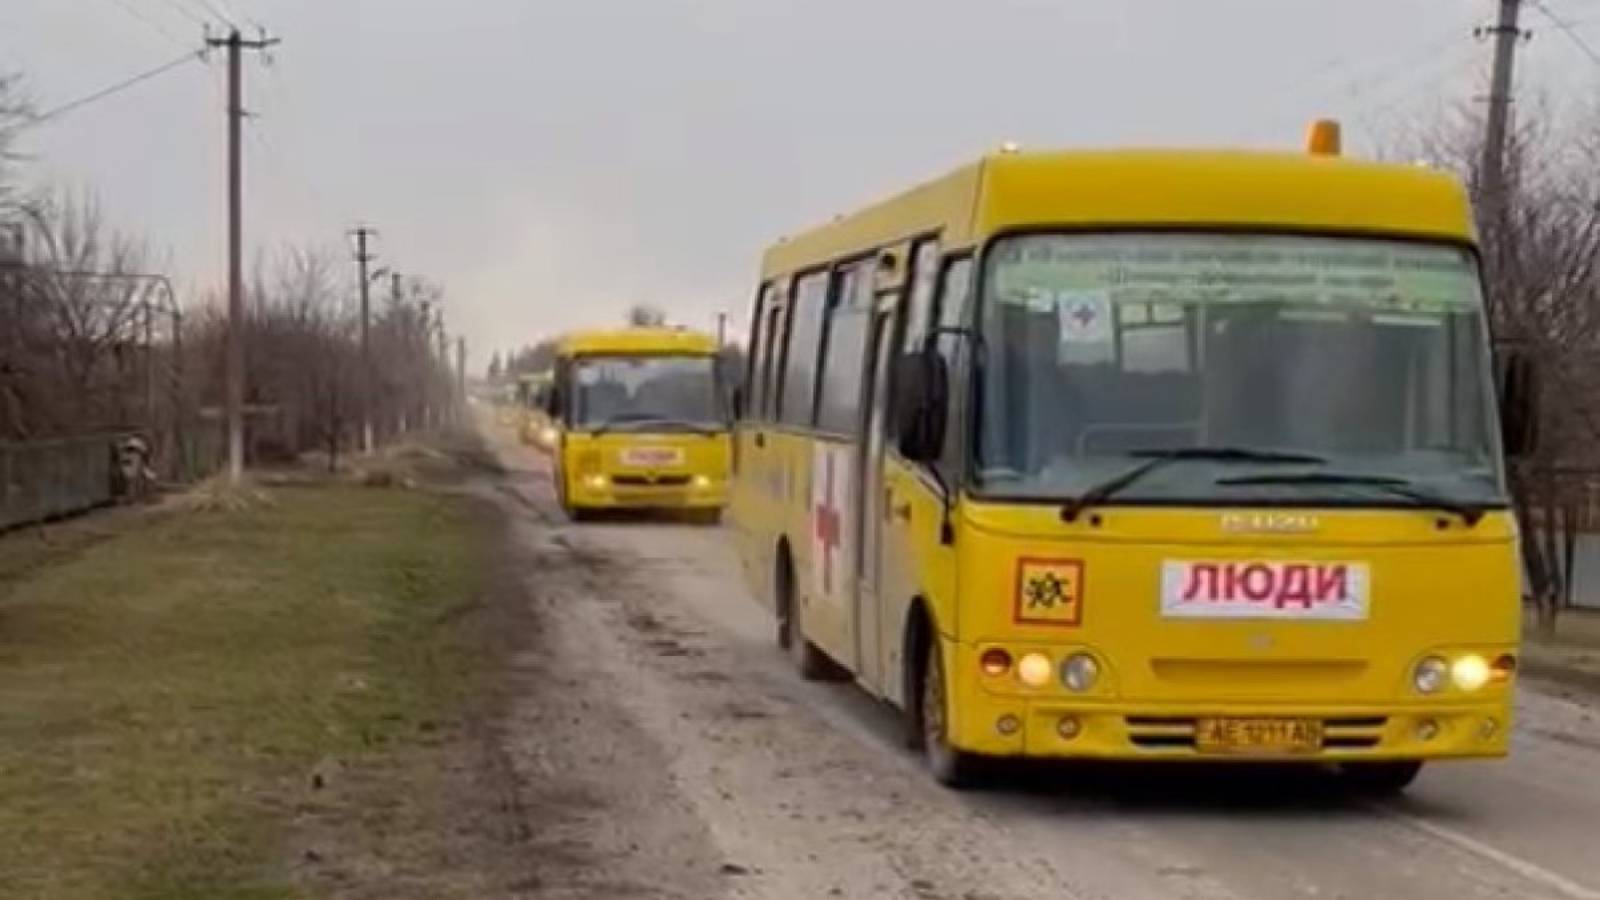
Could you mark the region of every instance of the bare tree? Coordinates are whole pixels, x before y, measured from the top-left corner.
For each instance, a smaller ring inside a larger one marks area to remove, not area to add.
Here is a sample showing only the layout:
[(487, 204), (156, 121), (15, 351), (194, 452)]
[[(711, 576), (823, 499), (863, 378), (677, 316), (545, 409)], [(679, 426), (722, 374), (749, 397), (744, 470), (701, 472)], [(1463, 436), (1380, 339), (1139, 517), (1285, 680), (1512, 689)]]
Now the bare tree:
[[(1529, 452), (1511, 461), (1508, 472), (1520, 519), (1529, 594), (1542, 626), (1552, 628), (1560, 609), (1571, 602), (1576, 535), (1595, 524), (1600, 478), (1591, 450), (1600, 436), (1600, 267), (1600, 117), (1566, 120), (1551, 113), (1548, 105), (1529, 103), (1510, 139), (1506, 157), (1505, 195), (1497, 220), (1480, 222), (1490, 316), (1501, 361), (1514, 355), (1530, 363), (1540, 388), (1534, 417), (1540, 441)], [(1458, 171), (1477, 188), (1482, 128), (1474, 115), (1459, 115), (1421, 143), (1425, 158)]]

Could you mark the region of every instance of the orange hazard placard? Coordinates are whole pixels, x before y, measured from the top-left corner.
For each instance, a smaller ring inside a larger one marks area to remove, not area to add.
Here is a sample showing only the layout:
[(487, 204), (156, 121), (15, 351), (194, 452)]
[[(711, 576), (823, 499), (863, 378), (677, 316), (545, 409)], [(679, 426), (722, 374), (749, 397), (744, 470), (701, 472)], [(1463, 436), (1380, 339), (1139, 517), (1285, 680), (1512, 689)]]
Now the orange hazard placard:
[(1081, 560), (1025, 557), (1018, 560), (1015, 586), (1014, 619), (1017, 623), (1074, 626), (1081, 624), (1084, 583), (1084, 566)]

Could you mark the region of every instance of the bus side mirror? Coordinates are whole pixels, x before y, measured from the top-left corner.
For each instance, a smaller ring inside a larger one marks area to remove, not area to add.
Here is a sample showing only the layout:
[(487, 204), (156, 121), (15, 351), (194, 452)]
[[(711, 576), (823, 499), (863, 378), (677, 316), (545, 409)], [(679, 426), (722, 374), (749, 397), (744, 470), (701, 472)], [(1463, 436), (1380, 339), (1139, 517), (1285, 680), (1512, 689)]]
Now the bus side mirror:
[(925, 463), (935, 461), (942, 452), (948, 413), (949, 389), (949, 374), (947, 362), (930, 344), (923, 351), (903, 354), (896, 363), (894, 408), (897, 441), (900, 453), (910, 461)]
[(1535, 452), (1538, 443), (1540, 396), (1539, 374), (1532, 357), (1521, 351), (1508, 351), (1501, 360), (1497, 377), (1497, 390), (1501, 421), (1503, 450), (1508, 457), (1520, 457)]
[(536, 404), (548, 417), (555, 418), (559, 407), (557, 393), (554, 385), (543, 385), (537, 391)]
[(744, 390), (742, 386), (736, 386), (730, 391), (729, 401), (732, 418), (735, 422), (742, 421), (744, 417), (745, 398), (744, 394)]

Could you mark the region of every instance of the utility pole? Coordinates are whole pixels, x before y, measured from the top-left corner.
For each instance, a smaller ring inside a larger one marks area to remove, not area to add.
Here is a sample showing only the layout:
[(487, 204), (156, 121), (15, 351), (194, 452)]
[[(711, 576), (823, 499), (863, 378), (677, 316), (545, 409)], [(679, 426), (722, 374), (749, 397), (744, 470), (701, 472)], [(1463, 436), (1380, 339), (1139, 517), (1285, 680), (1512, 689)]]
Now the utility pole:
[(463, 404), (462, 410), (464, 414), (464, 406), (466, 399), (466, 344), (464, 336), (458, 336), (456, 349), (457, 377), (457, 387), (458, 403)]
[(1498, 19), (1495, 26), (1476, 29), (1475, 33), (1480, 37), (1490, 33), (1495, 41), (1487, 118), (1480, 168), (1480, 220), (1490, 227), (1498, 227), (1505, 212), (1505, 181), (1504, 164), (1512, 98), (1515, 50), (1517, 41), (1525, 37), (1519, 26), (1520, 0), (1500, 0)]
[(226, 38), (206, 38), (207, 47), (225, 46), (228, 52), (229, 93), (228, 110), (229, 258), (228, 324), (226, 336), (225, 385), (229, 483), (236, 485), (242, 482), (244, 463), (244, 433), (243, 416), (244, 382), (242, 242), (242, 166), (241, 125), (244, 118), (241, 57), (244, 50), (262, 51), (278, 43), (278, 39), (263, 36), (254, 40), (244, 40), (237, 29), (232, 29)]
[(355, 261), (358, 267), (360, 302), (360, 353), (361, 357), (360, 406), (362, 441), (363, 452), (370, 455), (374, 450), (374, 440), (372, 414), (372, 397), (373, 371), (370, 350), (370, 279), (368, 266), (376, 257), (368, 251), (368, 239), (377, 235), (376, 230), (366, 225), (359, 225), (350, 232), (356, 239)]
[(444, 312), (442, 308), (437, 310), (437, 323), (438, 355), (441, 364), (448, 370), (449, 366), (449, 359), (447, 335)]
[(716, 317), (717, 324), (716, 331), (716, 337), (717, 345), (719, 349), (725, 346), (726, 342), (726, 330), (727, 312), (717, 312)]
[(422, 387), (423, 408), (422, 413), (422, 425), (425, 430), (431, 427), (434, 417), (433, 409), (434, 381), (435, 366), (432, 355), (433, 340), (432, 336), (433, 322), (430, 301), (425, 294), (420, 297), (420, 361), (423, 382)]

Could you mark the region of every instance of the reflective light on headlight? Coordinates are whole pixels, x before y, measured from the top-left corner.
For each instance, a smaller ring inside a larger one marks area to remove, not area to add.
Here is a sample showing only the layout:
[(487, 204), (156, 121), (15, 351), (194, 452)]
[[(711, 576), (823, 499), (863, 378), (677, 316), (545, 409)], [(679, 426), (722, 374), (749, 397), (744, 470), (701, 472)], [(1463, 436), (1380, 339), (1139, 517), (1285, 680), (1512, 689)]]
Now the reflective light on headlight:
[(1436, 693), (1444, 688), (1449, 672), (1449, 665), (1440, 657), (1427, 657), (1417, 664), (1413, 674), (1413, 683), (1416, 690), (1421, 693), (1428, 694)]
[(712, 483), (710, 478), (704, 475), (695, 475), (692, 479), (692, 484), (695, 489), (702, 490), (708, 489)]
[(605, 488), (608, 482), (606, 476), (599, 474), (591, 474), (584, 477), (583, 482), (588, 489), (595, 490), (601, 490)]
[(1084, 692), (1093, 688), (1099, 677), (1099, 666), (1094, 657), (1086, 653), (1076, 653), (1066, 659), (1062, 666), (1061, 676), (1063, 684), (1070, 690), (1077, 692)]
[(1456, 686), (1463, 691), (1475, 691), (1487, 684), (1491, 676), (1490, 667), (1484, 658), (1475, 654), (1468, 654), (1456, 659), (1451, 667), (1451, 676)]
[(1040, 653), (1028, 653), (1021, 657), (1017, 665), (1018, 678), (1026, 685), (1035, 688), (1044, 686), (1050, 682), (1052, 673), (1052, 666), (1050, 658)]

